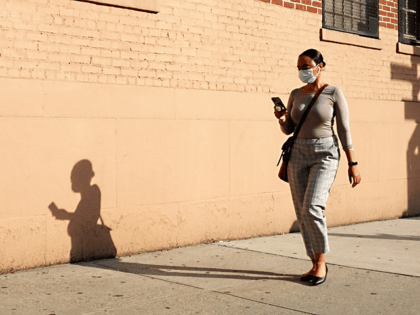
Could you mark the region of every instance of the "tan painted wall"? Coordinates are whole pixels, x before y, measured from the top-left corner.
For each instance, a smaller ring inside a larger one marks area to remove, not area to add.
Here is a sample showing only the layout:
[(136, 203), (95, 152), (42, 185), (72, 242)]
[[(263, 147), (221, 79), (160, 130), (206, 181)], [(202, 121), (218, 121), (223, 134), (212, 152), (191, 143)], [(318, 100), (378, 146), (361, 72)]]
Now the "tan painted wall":
[[(1, 94), (0, 113), (1, 173), (0, 192), (0, 268), (2, 272), (58, 263), (69, 262), (71, 250), (79, 247), (88, 253), (92, 246), (74, 236), (74, 229), (83, 237), (85, 223), (83, 215), (77, 215), (69, 228), (69, 217), (55, 218), (48, 207), (52, 202), (71, 213), (81, 207), (79, 194), (72, 191), (70, 176), (75, 163), (84, 159), (91, 161), (95, 175), (92, 181), (101, 191), (101, 213), (119, 256), (222, 239), (230, 239), (289, 232), (294, 226), (295, 218), (288, 186), (277, 179), (275, 166), (284, 136), (272, 114), (271, 96), (278, 95), (285, 101), (290, 90), (300, 85), (295, 68), (297, 55), (306, 48), (314, 47), (322, 51), (328, 65), (324, 74), (325, 80), (342, 88), (349, 102), (353, 140), (364, 182), (355, 190), (348, 185), (344, 158), (330, 196), (327, 214), (329, 226), (420, 214), (420, 165), (419, 156), (420, 134), (419, 74), (420, 58), (396, 53), (398, 31), (380, 28), (382, 51), (320, 41), (321, 15), (286, 8), (254, 0), (240, 1), (161, 0), (159, 14), (106, 7), (75, 1), (53, 0), (4, 1), (0, 3), (0, 80)], [(107, 243), (107, 232), (97, 237)], [(92, 194), (83, 199), (95, 203)]]

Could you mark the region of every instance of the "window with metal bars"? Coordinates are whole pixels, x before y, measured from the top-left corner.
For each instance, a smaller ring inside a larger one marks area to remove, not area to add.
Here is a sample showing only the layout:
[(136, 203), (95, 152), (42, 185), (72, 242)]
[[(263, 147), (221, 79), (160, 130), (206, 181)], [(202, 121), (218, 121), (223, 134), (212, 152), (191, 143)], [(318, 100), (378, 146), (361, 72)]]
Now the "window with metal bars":
[(399, 0), (399, 41), (402, 43), (414, 45), (420, 45), (420, 4), (419, 0)]
[(378, 17), (379, 11), (378, 0), (323, 0), (323, 28), (332, 29), (344, 32), (351, 33), (374, 38), (379, 38), (379, 21)]

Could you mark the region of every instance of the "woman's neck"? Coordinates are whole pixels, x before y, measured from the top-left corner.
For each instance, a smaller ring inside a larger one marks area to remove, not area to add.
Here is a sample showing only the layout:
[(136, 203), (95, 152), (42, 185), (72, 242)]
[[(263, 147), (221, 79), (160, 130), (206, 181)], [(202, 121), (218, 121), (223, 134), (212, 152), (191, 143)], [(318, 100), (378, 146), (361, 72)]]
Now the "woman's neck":
[(319, 80), (316, 80), (316, 81), (312, 83), (309, 83), (301, 89), (305, 93), (314, 93), (318, 91), (323, 85), (324, 87), (324, 83)]

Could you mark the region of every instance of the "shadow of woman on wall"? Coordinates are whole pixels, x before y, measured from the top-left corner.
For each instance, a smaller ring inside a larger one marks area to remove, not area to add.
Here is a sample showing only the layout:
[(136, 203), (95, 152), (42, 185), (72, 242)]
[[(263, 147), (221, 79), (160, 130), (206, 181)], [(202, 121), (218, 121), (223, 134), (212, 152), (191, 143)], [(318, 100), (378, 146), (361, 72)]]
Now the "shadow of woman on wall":
[(71, 183), (73, 192), (81, 194), (81, 199), (77, 206), (76, 210), (72, 213), (63, 209), (59, 209), (53, 201), (49, 206), (53, 216), (58, 220), (69, 220), (68, 231), (71, 241), (70, 262), (86, 261), (90, 260), (116, 257), (117, 251), (110, 234), (111, 229), (105, 225), (100, 213), (101, 207), (101, 193), (98, 185), (91, 185), (91, 181), (94, 175), (92, 165), (89, 160), (80, 160), (73, 168), (71, 174)]

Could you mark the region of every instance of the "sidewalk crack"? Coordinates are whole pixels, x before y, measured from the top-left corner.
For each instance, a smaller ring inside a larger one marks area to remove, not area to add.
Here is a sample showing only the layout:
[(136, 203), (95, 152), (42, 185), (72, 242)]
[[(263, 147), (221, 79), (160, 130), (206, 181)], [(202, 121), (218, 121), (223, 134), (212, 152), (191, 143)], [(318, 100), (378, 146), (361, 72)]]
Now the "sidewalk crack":
[(304, 314), (316, 315), (318, 314), (312, 313), (311, 313), (295, 309), (286, 307), (279, 305), (269, 303), (265, 302), (260, 302), (262, 301), (255, 300), (248, 298), (243, 297), (228, 293), (212, 290), (211, 290), (212, 292), (220, 294), (226, 295), (237, 298), (252, 302), (266, 305), (271, 306), (278, 308), (290, 310)]

